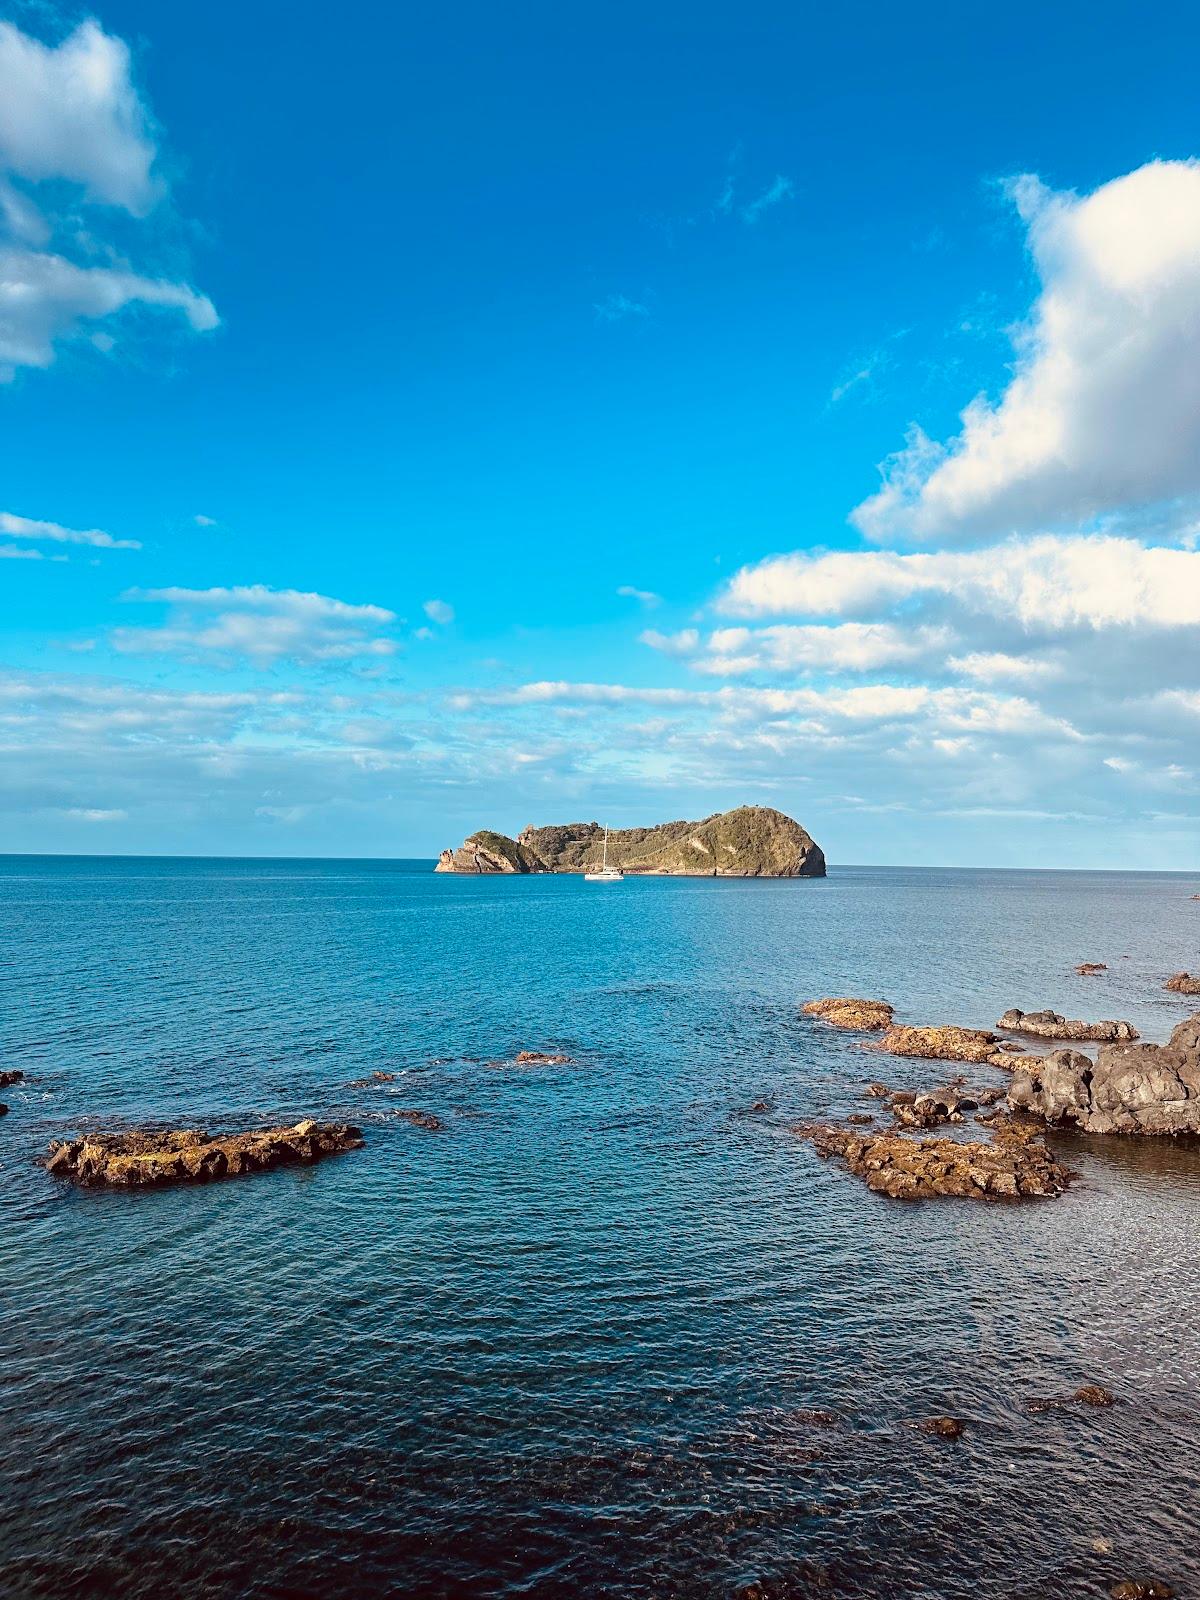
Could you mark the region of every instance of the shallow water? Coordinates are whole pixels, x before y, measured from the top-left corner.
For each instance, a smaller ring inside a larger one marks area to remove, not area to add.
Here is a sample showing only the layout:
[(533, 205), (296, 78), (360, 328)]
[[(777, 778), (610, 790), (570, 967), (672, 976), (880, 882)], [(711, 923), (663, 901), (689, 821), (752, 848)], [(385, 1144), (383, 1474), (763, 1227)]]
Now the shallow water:
[[(797, 1011), (804, 998), (848, 991), (890, 998), (902, 1020), (990, 1024), (1009, 1005), (1129, 1019), (1161, 1040), (1190, 1005), (1160, 988), (1167, 973), (1200, 963), (1200, 885), (1184, 876), (840, 869), (823, 882), (435, 878), (427, 863), (141, 861), (0, 858), (2, 1059), (30, 1074), (0, 1125), (0, 1593), (25, 1596), (728, 1596), (754, 1581), (778, 1595), (1037, 1597), (1102, 1595), (1115, 1577), (1152, 1574), (1200, 1596), (1200, 1518), (1194, 1465), (1200, 1436), (1200, 1154), (1183, 1144), (1059, 1140), (1083, 1181), (1060, 1201), (1009, 1208), (946, 1202), (909, 1207), (875, 1197), (787, 1131), (799, 1119), (854, 1109), (869, 1078), (915, 1087), (943, 1081), (950, 1067), (881, 1058)], [(201, 1188), (132, 1195), (75, 1191), (34, 1165), (52, 1136), (149, 1120), (231, 1128), (307, 1114), (359, 1121), (367, 1148), (313, 1167)], [(1103, 1381), (1122, 1397), (1113, 1410), (1026, 1415), (1024, 1398)], [(947, 1410), (970, 1421), (958, 1445), (912, 1432), (912, 1420)], [(519, 1069), (495, 1064), (524, 1047), (569, 1051), (577, 1065)], [(446, 1130), (434, 1135), (388, 1116), (402, 1106), (438, 1112)], [(379, 1089), (346, 1087), (374, 1069), (401, 1074)], [(841, 1423), (818, 1428), (795, 1413), (832, 1408)], [(1107, 961), (1107, 977), (1075, 977), (1082, 959)]]

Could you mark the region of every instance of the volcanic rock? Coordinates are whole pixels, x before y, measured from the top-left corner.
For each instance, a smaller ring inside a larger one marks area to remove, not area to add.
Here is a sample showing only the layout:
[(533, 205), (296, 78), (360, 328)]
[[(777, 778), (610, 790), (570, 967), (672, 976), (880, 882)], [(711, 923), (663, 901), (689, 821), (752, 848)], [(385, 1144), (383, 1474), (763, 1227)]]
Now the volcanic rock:
[[(1185, 971), (1176, 974), (1166, 981), (1164, 988), (1169, 991), (1189, 995), (1200, 995), (1200, 976), (1194, 976)], [(0, 1075), (0, 1087), (6, 1081), (4, 1075)]]
[(8, 1070), (0, 1071), (0, 1087), (8, 1087), (23, 1082), (25, 1078), (25, 1073), (19, 1069)]
[(402, 1109), (393, 1113), (396, 1117), (428, 1131), (441, 1131), (444, 1126), (440, 1118), (433, 1114), (414, 1109)]
[(1004, 1013), (997, 1023), (999, 1028), (1038, 1037), (1085, 1042), (1130, 1042), (1138, 1039), (1138, 1032), (1126, 1021), (1101, 1021), (1090, 1023), (1077, 1020), (1070, 1020), (1048, 1009), (1027, 1014), (1013, 1007)]
[(990, 1032), (947, 1025), (920, 1027), (896, 1025), (890, 1027), (875, 1047), (888, 1053), (901, 1056), (985, 1063), (995, 1053), (997, 1042), (996, 1035)]
[(373, 1087), (379, 1084), (395, 1081), (398, 1075), (394, 1073), (375, 1070), (367, 1077), (351, 1081), (346, 1087), (355, 1088)]
[(803, 1004), (802, 1011), (807, 1014), (818, 1016), (835, 1026), (851, 1030), (864, 1031), (882, 1030), (891, 1026), (894, 1008), (888, 1003), (876, 1000), (841, 997), (815, 1000)]
[(964, 1120), (963, 1112), (978, 1109), (979, 1100), (956, 1088), (946, 1088), (920, 1092), (911, 1097), (894, 1095), (891, 1102), (894, 1117), (898, 1126), (927, 1129), (953, 1122), (960, 1123)]
[(1053, 1159), (1032, 1129), (1007, 1119), (994, 1125), (993, 1142), (960, 1142), (946, 1138), (913, 1140), (899, 1133), (860, 1134), (831, 1124), (797, 1128), (822, 1156), (839, 1158), (875, 1192), (901, 1199), (949, 1197), (989, 1200), (1053, 1197), (1065, 1191), (1074, 1174)]
[(8, 1114), (9, 1108), (7, 1104), (0, 1102), (0, 1118)]
[(572, 1064), (572, 1058), (564, 1054), (546, 1054), (538, 1051), (522, 1050), (515, 1056), (515, 1065), (535, 1065)]
[[(825, 856), (809, 835), (795, 820), (770, 807), (744, 806), (697, 821), (668, 822), (651, 827), (610, 830), (607, 845), (608, 864), (630, 874), (755, 877), (825, 877)], [(479, 873), (586, 872), (599, 868), (604, 854), (604, 829), (596, 822), (525, 828), (516, 840), (485, 829), (470, 836), (458, 850), (443, 850), (435, 869), (439, 872)]]
[(1009, 1107), (1043, 1117), (1049, 1124), (1071, 1124), (1088, 1133), (1189, 1134), (1200, 1132), (1200, 1017), (1200, 1012), (1177, 1025), (1166, 1046), (1142, 1043), (1101, 1046), (1094, 1064), (1085, 1054), (1070, 1050), (1056, 1051), (1037, 1062), (1023, 1063), (1014, 1075), (1008, 1096)]
[(289, 1127), (268, 1128), (215, 1137), (201, 1130), (136, 1131), (89, 1135), (80, 1140), (51, 1142), (45, 1165), (48, 1172), (86, 1186), (150, 1187), (231, 1177), (288, 1165), (310, 1164), (326, 1156), (362, 1146), (361, 1130), (350, 1125), (306, 1120)]
[(946, 1416), (925, 1418), (914, 1425), (921, 1431), (938, 1437), (954, 1440), (960, 1439), (966, 1427), (962, 1419)]
[(1076, 1405), (1082, 1405), (1094, 1407), (1109, 1407), (1115, 1404), (1116, 1398), (1112, 1392), (1100, 1385), (1092, 1384), (1083, 1386), (1072, 1394), (1066, 1395), (1033, 1398), (1026, 1402), (1026, 1410), (1035, 1414), (1053, 1410), (1061, 1410)]

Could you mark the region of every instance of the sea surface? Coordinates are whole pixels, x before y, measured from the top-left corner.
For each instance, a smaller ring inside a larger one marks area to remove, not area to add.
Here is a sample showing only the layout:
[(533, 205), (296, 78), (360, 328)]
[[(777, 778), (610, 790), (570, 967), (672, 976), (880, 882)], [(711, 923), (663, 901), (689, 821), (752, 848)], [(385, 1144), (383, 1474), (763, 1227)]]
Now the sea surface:
[[(0, 1067), (25, 1069), (0, 1130), (0, 1594), (25, 1597), (655, 1596), (846, 1595), (882, 1600), (1101, 1597), (1116, 1578), (1153, 1576), (1200, 1597), (1200, 1154), (1184, 1143), (1059, 1139), (1082, 1179), (1064, 1199), (1017, 1207), (885, 1201), (792, 1133), (797, 1121), (861, 1109), (867, 1080), (917, 1088), (946, 1081), (950, 1065), (888, 1059), (799, 1012), (808, 997), (845, 993), (889, 998), (903, 1021), (989, 1025), (1010, 1005), (1129, 1020), (1157, 1041), (1190, 1009), (1160, 986), (1172, 970), (1200, 968), (1200, 882), (1182, 875), (835, 868), (824, 882), (444, 877), (427, 862), (253, 861), (0, 858)], [(134, 1194), (79, 1191), (36, 1164), (52, 1137), (153, 1122), (231, 1129), (311, 1115), (359, 1122), (366, 1147), (317, 1165), (203, 1187)], [(1117, 1406), (1028, 1415), (1026, 1399), (1106, 1383)], [(968, 1419), (958, 1444), (914, 1432), (912, 1422), (942, 1412)], [(569, 1053), (571, 1066), (514, 1067), (520, 1048)], [(436, 1112), (440, 1134), (395, 1118), (402, 1107)], [(1075, 977), (1080, 960), (1107, 961), (1106, 977)], [(349, 1086), (375, 1070), (398, 1075), (374, 1089)]]

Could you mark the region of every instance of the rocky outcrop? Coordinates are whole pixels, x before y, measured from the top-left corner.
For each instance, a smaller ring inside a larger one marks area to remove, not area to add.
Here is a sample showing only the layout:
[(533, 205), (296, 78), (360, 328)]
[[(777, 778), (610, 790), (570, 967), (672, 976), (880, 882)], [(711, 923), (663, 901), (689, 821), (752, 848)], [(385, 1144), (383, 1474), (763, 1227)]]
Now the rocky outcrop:
[(1093, 1134), (1121, 1133), (1164, 1135), (1200, 1133), (1200, 1016), (1200, 1012), (1176, 1026), (1167, 1045), (1113, 1044), (1100, 1047), (1095, 1062), (1079, 1051), (1059, 1050), (1037, 1061), (1019, 1064), (1007, 1097), (1011, 1108), (1036, 1115), (1053, 1125), (1071, 1125)]
[(400, 1109), (395, 1112), (394, 1116), (426, 1131), (442, 1131), (444, 1124), (435, 1114), (416, 1109)]
[(979, 1064), (988, 1062), (997, 1051), (998, 1041), (996, 1035), (988, 1031), (948, 1025), (917, 1027), (896, 1025), (890, 1027), (875, 1047), (882, 1051), (899, 1056), (960, 1061)]
[[(1187, 995), (1200, 995), (1200, 976), (1194, 976), (1185, 971), (1175, 974), (1164, 983), (1164, 988), (1171, 992)], [(0, 1074), (0, 1086), (5, 1082), (4, 1077)]]
[(8, 1070), (0, 1071), (0, 1088), (5, 1087), (9, 1087), (20, 1083), (25, 1080), (25, 1075), (22, 1070)]
[[(798, 822), (772, 808), (748, 806), (713, 815), (698, 822), (670, 822), (651, 827), (610, 830), (606, 855), (609, 865), (631, 874), (737, 877), (824, 877), (827, 869), (822, 851)], [(604, 828), (596, 822), (525, 828), (517, 839), (486, 831), (474, 834), (457, 850), (443, 851), (435, 871), (472, 873), (585, 872), (599, 868), (604, 854)]]
[(900, 1133), (862, 1134), (830, 1124), (796, 1129), (822, 1156), (838, 1158), (874, 1192), (901, 1199), (951, 1197), (978, 1200), (1015, 1200), (1054, 1197), (1065, 1191), (1074, 1175), (1054, 1159), (1032, 1129), (1009, 1119), (995, 1123), (992, 1142), (960, 1142), (947, 1138), (913, 1140)]
[(549, 1054), (534, 1050), (523, 1050), (518, 1052), (515, 1058), (515, 1065), (548, 1065), (573, 1064), (572, 1058), (565, 1054)]
[(1083, 976), (1100, 975), (1108, 970), (1106, 963), (1084, 962), (1075, 967), (1076, 974)]
[(551, 869), (523, 844), (506, 836), (487, 830), (481, 830), (469, 836), (457, 850), (442, 850), (434, 870), (443, 873), (479, 874), (522, 874), (546, 872)]
[(1100, 1021), (1092, 1023), (1068, 1019), (1050, 1009), (1027, 1013), (1013, 1007), (1004, 1013), (996, 1025), (1001, 1029), (1043, 1038), (1084, 1042), (1129, 1042), (1139, 1038), (1138, 1032), (1126, 1021)]
[(1036, 1414), (1054, 1410), (1064, 1410), (1076, 1405), (1101, 1408), (1110, 1407), (1116, 1403), (1116, 1397), (1110, 1390), (1098, 1384), (1088, 1384), (1077, 1389), (1073, 1394), (1034, 1398), (1027, 1401), (1025, 1408), (1028, 1412)]
[(106, 1186), (136, 1188), (209, 1181), (292, 1165), (306, 1165), (330, 1155), (362, 1147), (361, 1131), (351, 1125), (304, 1120), (293, 1126), (263, 1129), (216, 1137), (200, 1130), (136, 1131), (90, 1135), (78, 1140), (52, 1142), (44, 1165), (53, 1176), (68, 1178), (85, 1187)]
[(806, 1002), (801, 1008), (805, 1014), (817, 1016), (837, 1027), (858, 1031), (874, 1031), (888, 1028), (892, 1022), (894, 1008), (884, 1001), (845, 997), (835, 997)]

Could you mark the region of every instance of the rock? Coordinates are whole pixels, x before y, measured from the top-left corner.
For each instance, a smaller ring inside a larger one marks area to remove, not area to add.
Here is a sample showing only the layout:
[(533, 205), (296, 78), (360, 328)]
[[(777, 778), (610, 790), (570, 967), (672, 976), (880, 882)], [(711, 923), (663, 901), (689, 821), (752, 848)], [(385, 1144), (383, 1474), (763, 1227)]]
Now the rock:
[(879, 1082), (872, 1082), (866, 1088), (864, 1092), (867, 1097), (876, 1098), (884, 1098), (889, 1097), (892, 1091), (886, 1084)]
[(747, 1114), (759, 1114), (769, 1112), (772, 1108), (772, 1103), (765, 1099), (758, 1099), (747, 1108)]
[(919, 1421), (914, 1425), (921, 1431), (942, 1438), (953, 1440), (960, 1439), (966, 1426), (962, 1419), (948, 1416), (936, 1416)]
[(538, 1051), (522, 1050), (515, 1056), (515, 1065), (526, 1065), (573, 1064), (572, 1058), (564, 1054), (546, 1054)]
[(853, 1113), (846, 1118), (847, 1122), (852, 1125), (866, 1125), (874, 1123), (875, 1119), (873, 1115), (869, 1113)]
[(427, 1131), (442, 1131), (444, 1124), (435, 1114), (413, 1109), (402, 1109), (395, 1112), (395, 1116)]
[(858, 1133), (831, 1124), (796, 1128), (822, 1156), (843, 1159), (850, 1171), (863, 1180), (872, 1191), (900, 1199), (950, 1197), (987, 1200), (1055, 1197), (1065, 1191), (1074, 1175), (1052, 1157), (1030, 1128), (1006, 1118), (996, 1122), (991, 1143), (965, 1142), (942, 1138), (913, 1140), (900, 1133)]
[(8, 1070), (0, 1071), (0, 1088), (12, 1086), (25, 1081), (25, 1075), (23, 1071), (14, 1069)]
[(1075, 967), (1075, 972), (1079, 975), (1087, 976), (1090, 975), (1098, 975), (1107, 971), (1107, 965), (1104, 963), (1084, 962)]
[(1112, 1600), (1172, 1600), (1175, 1592), (1170, 1586), (1160, 1580), (1144, 1580), (1124, 1579), (1113, 1584), (1109, 1591)]
[[(610, 830), (607, 851), (609, 864), (631, 874), (757, 877), (824, 877), (827, 870), (823, 853), (804, 829), (786, 814), (767, 807), (745, 806), (695, 822), (668, 822), (653, 827)], [(458, 850), (443, 850), (435, 869), (439, 872), (480, 873), (585, 872), (600, 867), (604, 846), (604, 830), (597, 822), (525, 828), (516, 840), (484, 829), (470, 836)]]
[(989, 1032), (946, 1025), (919, 1027), (897, 1025), (889, 1028), (875, 1047), (885, 1052), (901, 1056), (964, 1061), (974, 1063), (986, 1063), (995, 1051), (997, 1042), (995, 1035)]
[(379, 1070), (375, 1070), (367, 1077), (351, 1081), (346, 1087), (353, 1088), (360, 1088), (373, 1087), (379, 1084), (392, 1082), (396, 1080), (398, 1074)]
[(8, 1114), (9, 1108), (7, 1104), (0, 1102), (0, 1118)]
[(1050, 1010), (1027, 1013), (1014, 1008), (1005, 1012), (996, 1025), (1000, 1028), (1044, 1038), (1089, 1042), (1130, 1042), (1138, 1039), (1138, 1032), (1126, 1021), (1102, 1021), (1091, 1023), (1068, 1019)]
[(1167, 1045), (1121, 1044), (1101, 1045), (1094, 1063), (1084, 1054), (1070, 1050), (1058, 1050), (1038, 1061), (1023, 1063), (1014, 1075), (1007, 1099), (1011, 1109), (1031, 1113), (1054, 1125), (1073, 1125), (1088, 1133), (1187, 1134), (1200, 1132), (1200, 1016), (1200, 1012), (1177, 1025)]
[(1103, 1386), (1096, 1384), (1084, 1385), (1076, 1391), (1073, 1397), (1074, 1401), (1080, 1404), (1095, 1407), (1111, 1407), (1115, 1402), (1116, 1398), (1114, 1394)]
[(841, 1419), (837, 1413), (829, 1410), (817, 1408), (802, 1408), (787, 1414), (787, 1421), (802, 1426), (833, 1427), (840, 1425)]
[(885, 1029), (891, 1026), (894, 1008), (886, 1002), (875, 1000), (842, 997), (809, 1001), (801, 1009), (806, 1014), (818, 1016), (837, 1027), (860, 1031), (872, 1031)]
[(200, 1130), (136, 1131), (89, 1135), (80, 1140), (52, 1142), (45, 1162), (46, 1172), (71, 1179), (82, 1186), (150, 1187), (236, 1176), (286, 1165), (309, 1164), (323, 1157), (362, 1146), (361, 1130), (351, 1125), (304, 1120), (294, 1126), (262, 1129), (215, 1137)]
[(1036, 1414), (1054, 1410), (1062, 1410), (1077, 1405), (1097, 1407), (1109, 1407), (1116, 1403), (1116, 1397), (1112, 1392), (1100, 1385), (1093, 1384), (1083, 1386), (1070, 1395), (1065, 1395), (1031, 1398), (1026, 1403), (1026, 1411)]
[[(1200, 976), (1194, 976), (1185, 971), (1177, 973), (1167, 980), (1164, 986), (1166, 990), (1187, 995), (1200, 995)], [(0, 1087), (6, 1081), (4, 1075), (0, 1074)]]
[(910, 1097), (906, 1095), (893, 1095), (891, 1103), (896, 1125), (906, 1127), (932, 1128), (948, 1122), (963, 1122), (965, 1111), (977, 1109), (979, 1102), (969, 1094), (954, 1087), (921, 1092)]

